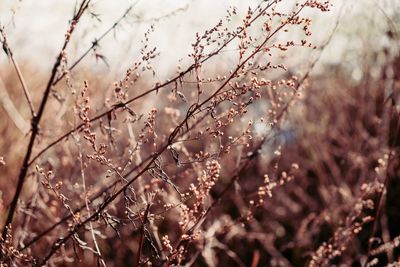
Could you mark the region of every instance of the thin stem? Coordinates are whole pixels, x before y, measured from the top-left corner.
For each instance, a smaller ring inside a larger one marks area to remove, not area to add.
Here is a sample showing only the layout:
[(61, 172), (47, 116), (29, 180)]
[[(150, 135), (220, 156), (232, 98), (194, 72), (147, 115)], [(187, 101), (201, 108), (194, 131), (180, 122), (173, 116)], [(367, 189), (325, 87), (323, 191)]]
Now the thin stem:
[(35, 111), (28, 87), (23, 76), (18, 64), (8, 43), (7, 42), (6, 36), (3, 28), (0, 27), (0, 33), (2, 37), (3, 48), (8, 56), (11, 60), (16, 71), (17, 75), (22, 87), (24, 94), (29, 106), (32, 117), (32, 118), (35, 117)]
[[(106, 30), (106, 31), (93, 41), (91, 46), (84, 52), (82, 54), (68, 69), (68, 71), (72, 71), (89, 53), (97, 47), (98, 47), (100, 41), (103, 39), (113, 30), (124, 20), (131, 11), (133, 8), (139, 1), (135, 1), (137, 2), (135, 3), (129, 7), (127, 9), (124, 13), (117, 21), (113, 23), (113, 25)], [(64, 78), (67, 74), (67, 72), (63, 72), (58, 78), (53, 81), (53, 86), (54, 86)]]
[[(160, 155), (164, 153), (173, 142), (175, 138), (179, 135), (180, 130), (186, 125), (193, 114), (212, 99), (227, 85), (229, 81), (233, 79), (237, 74), (245, 65), (248, 62), (258, 53), (273, 36), (283, 28), (287, 24), (284, 24), (279, 26), (265, 38), (265, 40), (240, 64), (236, 68), (229, 77), (214, 93), (199, 104), (193, 105), (188, 111), (185, 117), (182, 121), (171, 133), (166, 143), (158, 152), (154, 153), (152, 158), (148, 164), (134, 177), (110, 197), (101, 204), (97, 211), (80, 223), (75, 225), (75, 227), (64, 237), (54, 242), (50, 251), (47, 256), (45, 256), (41, 262), (42, 265), (46, 264), (47, 262), (58, 249), (64, 244), (83, 226), (95, 218), (111, 203), (131, 185), (135, 181), (146, 172), (147, 172), (156, 161)], [(304, 7), (303, 5), (293, 16), (298, 15)], [(170, 81), (166, 83), (173, 82)]]
[[(30, 159), (35, 142), (39, 132), (39, 124), (44, 112), (52, 88), (52, 84), (56, 76), (58, 69), (61, 64), (63, 57), (64, 52), (70, 40), (70, 36), (74, 30), (77, 23), (84, 12), (87, 8), (90, 0), (83, 0), (77, 13), (75, 14), (70, 26), (69, 30), (61, 50), (52, 69), (52, 71), (46, 87), (44, 91), (41, 103), (39, 107), (37, 115), (33, 116), (31, 123), (32, 127), (30, 140), (27, 149), (18, 178), (17, 185), (10, 207), (5, 224), (3, 229), (2, 236), (2, 242), (4, 242), (9, 227), (12, 222), (16, 209), (17, 205), (25, 180), (26, 175), (29, 168)], [(0, 258), (4, 258), (1, 253)]]
[[(196, 68), (196, 64), (191, 64), (186, 70), (181, 72), (177, 75), (171, 79), (161, 84), (156, 85), (152, 88), (139, 95), (132, 98), (122, 103), (114, 105), (109, 109), (97, 115), (90, 120), (90, 122), (96, 121), (119, 109), (123, 108), (129, 104), (131, 104), (151, 93), (160, 91), (158, 90), (178, 81), (183, 77)], [(29, 163), (29, 166), (42, 155), (48, 150), (60, 142), (74, 132), (75, 132), (85, 125), (83, 123), (65, 133), (61, 136), (52, 142), (36, 154)], [(220, 53), (222, 49), (229, 45), (238, 35), (242, 33), (245, 29), (243, 28), (226, 41), (217, 49), (201, 60), (200, 63), (202, 64)], [(261, 10), (257, 16), (256, 16), (249, 22), (250, 24), (257, 20), (270, 7), (278, 1), (274, 0), (268, 4), (265, 8)]]
[(140, 236), (138, 250), (137, 255), (136, 266), (140, 266), (140, 260), (142, 251), (143, 241), (144, 243), (145, 228), (146, 222), (147, 224), (149, 210), (150, 208), (150, 203), (148, 203), (145, 211), (143, 216), (142, 223), (140, 230)]
[(22, 134), (25, 135), (29, 133), (29, 122), (26, 121), (15, 106), (8, 93), (5, 84), (0, 76), (0, 102), (2, 106), (12, 121)]

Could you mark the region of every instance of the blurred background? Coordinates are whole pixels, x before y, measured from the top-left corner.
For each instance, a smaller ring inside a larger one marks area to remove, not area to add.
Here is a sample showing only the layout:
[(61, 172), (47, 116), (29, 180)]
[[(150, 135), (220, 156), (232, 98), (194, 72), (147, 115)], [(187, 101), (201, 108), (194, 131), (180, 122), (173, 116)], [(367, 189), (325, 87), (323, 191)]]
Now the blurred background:
[[(122, 24), (101, 43), (97, 51), (105, 56), (111, 70), (117, 65), (122, 73), (137, 56), (143, 35), (152, 25), (156, 26), (150, 42), (156, 43), (161, 55), (159, 61), (164, 64), (158, 64), (159, 72), (169, 72), (171, 67), (175, 67), (179, 59), (185, 58), (189, 52), (196, 32), (202, 32), (213, 26), (226, 15), (226, 10), (231, 6), (236, 6), (239, 14), (244, 14), (249, 6), (255, 7), (258, 1), (214, 1), (210, 0), (202, 1), (197, 0), (167, 1), (156, 0), (152, 1), (119, 1), (118, 4), (110, 1), (93, 1), (92, 11), (94, 16), (85, 18), (85, 27), (79, 27), (75, 43), (70, 53), (76, 55), (81, 54), (87, 47), (116, 21), (121, 17), (128, 7), (132, 5), (132, 9)], [(391, 0), (346, 1), (338, 0), (333, 3), (331, 11), (326, 14), (315, 13), (310, 15), (314, 20), (313, 30), (319, 33), (312, 36), (313, 40), (320, 43), (327, 39), (340, 16), (340, 25), (320, 61), (321, 64), (341, 64), (346, 65), (351, 62), (357, 65), (357, 56), (367, 45), (371, 49), (377, 49), (388, 44), (388, 40), (380, 34), (387, 29), (388, 23), (396, 23), (398, 19), (399, 1)], [(36, 70), (48, 71), (51, 66), (51, 59), (54, 59), (63, 40), (63, 36), (57, 33), (66, 30), (69, 20), (74, 9), (75, 2), (65, 1), (39, 1), (41, 2), (3, 0), (0, 4), (0, 11), (1, 25), (6, 28), (10, 45), (15, 49), (15, 57), (20, 61), (24, 61), (34, 64)], [(82, 65), (90, 66), (91, 71), (107, 72), (107, 66), (98, 63), (93, 55), (86, 59)], [(293, 5), (292, 1), (284, 2), (280, 6), (289, 8)], [(295, 55), (296, 60), (302, 60), (308, 56)], [(3, 54), (0, 61), (3, 66), (7, 61)]]

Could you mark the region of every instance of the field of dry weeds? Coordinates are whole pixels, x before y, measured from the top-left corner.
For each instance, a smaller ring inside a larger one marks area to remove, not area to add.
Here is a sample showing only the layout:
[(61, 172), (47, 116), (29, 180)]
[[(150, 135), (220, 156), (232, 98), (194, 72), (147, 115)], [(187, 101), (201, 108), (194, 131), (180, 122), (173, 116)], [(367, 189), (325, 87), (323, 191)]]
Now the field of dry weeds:
[[(21, 0), (17, 7), (4, 5), (0, 14), (0, 207), (0, 266), (364, 266), (400, 266), (400, 10), (397, 1), (366, 1), (283, 0), (245, 1), (218, 11), (210, 11), (205, 24), (191, 26), (197, 15), (192, 2), (152, 18), (146, 12), (136, 13), (138, 1), (125, 5), (121, 14), (108, 25), (97, 8), (101, 1), (81, 0), (69, 6), (70, 18), (59, 23), (65, 27), (53, 32), (52, 20), (39, 19), (59, 41), (46, 40), (47, 33), (20, 36), (22, 23), (18, 18), (28, 3)], [(30, 37), (34, 45), (55, 46), (56, 58), (30, 48)], [(170, 46), (165, 39), (175, 37), (180, 46)]]

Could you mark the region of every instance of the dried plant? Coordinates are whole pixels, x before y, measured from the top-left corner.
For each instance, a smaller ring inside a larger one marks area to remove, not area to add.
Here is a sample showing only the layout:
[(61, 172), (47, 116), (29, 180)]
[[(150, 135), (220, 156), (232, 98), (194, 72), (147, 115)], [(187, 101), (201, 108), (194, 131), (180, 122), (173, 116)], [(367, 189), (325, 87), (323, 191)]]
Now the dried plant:
[[(95, 266), (203, 266), (237, 265), (242, 266), (328, 266), (358, 262), (364, 266), (395, 265), (398, 260), (399, 232), (394, 236), (385, 225), (390, 215), (391, 183), (398, 183), (399, 111), (397, 106), (399, 85), (399, 57), (386, 51), (379, 78), (372, 77), (370, 66), (365, 66), (363, 91), (350, 83), (345, 73), (337, 72), (335, 77), (319, 76), (310, 79), (310, 75), (336, 30), (340, 19), (327, 40), (321, 44), (311, 42), (313, 19), (305, 15), (310, 11), (327, 13), (333, 5), (328, 1), (307, 0), (297, 1), (267, 0), (247, 9), (243, 17), (234, 6), (210, 29), (195, 34), (187, 67), (178, 65), (168, 80), (159, 80), (156, 67), (159, 50), (152, 42), (155, 25), (145, 31), (138, 57), (117, 81), (100, 93), (106, 81), (78, 71), (77, 66), (91, 53), (108, 65), (106, 57), (98, 51), (99, 43), (131, 14), (134, 6), (128, 7), (121, 17), (74, 60), (69, 48), (77, 28), (84, 27), (81, 18), (96, 15), (90, 0), (84, 0), (77, 5), (43, 92), (33, 92), (14, 56), (15, 52), (7, 41), (7, 28), (0, 27), (3, 48), (15, 71), (30, 113), (30, 130), (26, 137), (29, 141), (24, 148), (19, 175), (14, 172), (19, 158), (9, 159), (9, 154), (0, 157), (0, 168), (11, 166), (17, 179), (8, 185), (1, 183), (3, 195), (7, 186), (16, 192), (0, 204), (8, 210), (2, 214), (3, 229), (0, 256), (2, 266)], [(291, 65), (291, 52), (313, 50), (313, 58), (303, 66)], [(226, 59), (224, 53), (230, 53), (236, 62), (227, 68), (216, 68), (215, 64)], [(381, 91), (385, 83), (392, 84), (391, 95)], [(282, 3), (291, 4), (291, 9), (282, 8)], [(392, 34), (391, 41), (399, 41)], [(322, 92), (318, 86), (328, 88)]]

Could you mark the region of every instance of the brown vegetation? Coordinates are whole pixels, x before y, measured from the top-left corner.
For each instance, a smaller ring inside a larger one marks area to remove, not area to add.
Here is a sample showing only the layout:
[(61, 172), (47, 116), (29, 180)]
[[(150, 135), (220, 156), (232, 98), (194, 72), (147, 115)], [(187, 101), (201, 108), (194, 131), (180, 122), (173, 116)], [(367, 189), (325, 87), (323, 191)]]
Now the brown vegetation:
[[(9, 61), (9, 66), (0, 66), (1, 120), (0, 158), (1, 188), (0, 218), (3, 228), (0, 253), (2, 266), (290, 266), (399, 266), (400, 238), (399, 169), (400, 121), (399, 117), (400, 59), (398, 47), (399, 37), (394, 24), (389, 24), (388, 32), (382, 35), (390, 45), (383, 50), (366, 50), (362, 61), (361, 78), (355, 79), (344, 66), (322, 66), (319, 74), (311, 75), (319, 58), (337, 29), (320, 45), (310, 42), (312, 19), (302, 14), (314, 9), (324, 15), (331, 7), (330, 1), (299, 0), (288, 12), (278, 11), (282, 1), (263, 1), (255, 8), (249, 8), (239, 25), (231, 25), (239, 15), (233, 7), (212, 29), (195, 34), (189, 66), (177, 66), (169, 80), (158, 81), (153, 65), (159, 51), (150, 45), (153, 26), (145, 34), (140, 56), (117, 82), (108, 89), (107, 82), (97, 75), (77, 72), (75, 67), (129, 14), (131, 8), (81, 56), (70, 56), (68, 47), (81, 20), (90, 10), (90, 0), (83, 0), (77, 7), (66, 33), (64, 42), (49, 77), (26, 64), (19, 65), (7, 40), (8, 29), (0, 25), (3, 50)], [(289, 52), (311, 50), (313, 58), (301, 66), (290, 66)], [(223, 69), (214, 68), (224, 51), (232, 51), (237, 64)]]

